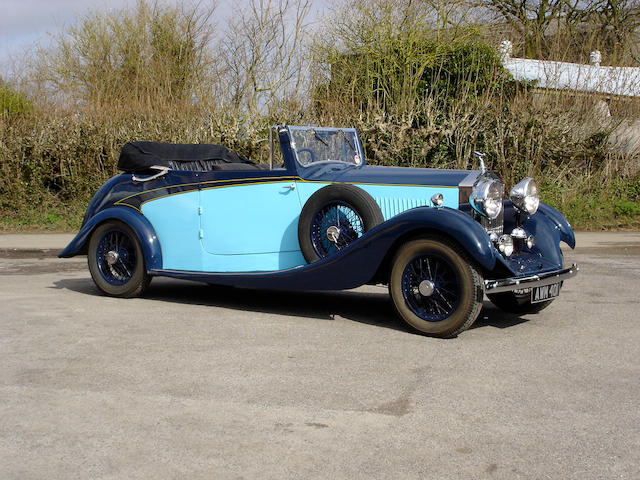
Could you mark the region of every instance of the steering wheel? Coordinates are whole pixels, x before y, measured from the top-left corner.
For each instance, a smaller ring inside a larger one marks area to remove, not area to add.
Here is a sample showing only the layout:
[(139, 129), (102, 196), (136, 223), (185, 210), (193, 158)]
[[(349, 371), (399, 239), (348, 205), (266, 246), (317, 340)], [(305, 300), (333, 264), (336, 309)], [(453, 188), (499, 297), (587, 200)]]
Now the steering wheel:
[(299, 154), (303, 152), (307, 152), (309, 154), (310, 158), (311, 161), (309, 162), (303, 163), (303, 165), (307, 165), (310, 163), (315, 163), (315, 154), (311, 149), (307, 148), (305, 148), (297, 150), (297, 154)]

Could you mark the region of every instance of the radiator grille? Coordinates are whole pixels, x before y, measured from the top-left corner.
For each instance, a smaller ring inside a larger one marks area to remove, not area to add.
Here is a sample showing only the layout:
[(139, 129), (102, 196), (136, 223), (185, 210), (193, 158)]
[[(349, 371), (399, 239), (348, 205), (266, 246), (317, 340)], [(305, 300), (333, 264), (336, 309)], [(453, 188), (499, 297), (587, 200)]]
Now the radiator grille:
[(502, 235), (504, 230), (504, 207), (498, 216), (494, 219), (490, 219), (484, 216), (474, 212), (474, 216), (481, 224), (487, 232), (493, 232), (498, 235)]
[(387, 220), (407, 210), (422, 206), (430, 206), (430, 201), (426, 198), (401, 198), (377, 197), (375, 199), (381, 209), (384, 219)]

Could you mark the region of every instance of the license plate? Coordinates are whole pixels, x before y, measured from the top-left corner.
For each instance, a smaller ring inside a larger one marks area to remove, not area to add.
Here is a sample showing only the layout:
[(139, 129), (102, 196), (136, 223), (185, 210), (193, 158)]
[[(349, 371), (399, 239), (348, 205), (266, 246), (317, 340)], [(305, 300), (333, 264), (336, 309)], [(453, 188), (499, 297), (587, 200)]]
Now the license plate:
[(554, 284), (532, 288), (531, 291), (531, 303), (539, 303), (559, 296), (561, 283)]

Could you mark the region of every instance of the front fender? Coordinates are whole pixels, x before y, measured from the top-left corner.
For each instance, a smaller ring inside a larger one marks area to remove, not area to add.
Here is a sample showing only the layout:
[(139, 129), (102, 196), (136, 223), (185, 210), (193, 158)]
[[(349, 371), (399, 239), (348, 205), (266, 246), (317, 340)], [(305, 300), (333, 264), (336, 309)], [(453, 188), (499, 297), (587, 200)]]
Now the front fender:
[(569, 245), (573, 250), (575, 247), (575, 235), (571, 226), (564, 216), (558, 211), (545, 203), (539, 202), (538, 212), (542, 214), (550, 220), (555, 226), (559, 233), (560, 239)]
[(419, 207), (407, 211), (393, 218), (388, 221), (390, 232), (400, 241), (408, 236), (425, 230), (437, 232), (454, 239), (475, 261), (487, 270), (493, 270), (496, 261), (494, 248), (488, 234), (482, 226), (469, 215), (459, 210), (446, 207), (441, 208)]
[(86, 221), (77, 235), (58, 255), (58, 257), (67, 258), (86, 253), (87, 244), (93, 230), (100, 224), (108, 220), (119, 220), (131, 227), (138, 237), (142, 248), (145, 260), (145, 264), (148, 271), (162, 268), (162, 256), (161, 247), (155, 231), (153, 227), (147, 219), (141, 214), (128, 207), (112, 207), (101, 211)]

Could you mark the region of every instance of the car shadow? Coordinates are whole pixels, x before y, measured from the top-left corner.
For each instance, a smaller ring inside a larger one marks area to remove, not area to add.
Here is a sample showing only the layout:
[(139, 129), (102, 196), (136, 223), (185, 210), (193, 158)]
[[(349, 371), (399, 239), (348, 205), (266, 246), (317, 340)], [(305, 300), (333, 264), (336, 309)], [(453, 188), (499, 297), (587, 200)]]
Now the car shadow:
[(483, 307), (478, 317), (469, 330), (485, 327), (490, 327), (504, 329), (528, 322), (529, 320), (521, 317), (516, 314), (503, 311), (494, 306), (490, 301), (486, 300), (483, 303)]
[[(411, 333), (396, 313), (386, 288), (379, 288), (380, 291), (322, 291), (300, 292), (260, 290), (215, 285), (161, 278), (155, 278), (143, 298), (150, 300), (181, 304), (210, 306), (240, 310), (333, 321), (336, 316), (359, 323)], [(479, 317), (470, 328), (474, 329), (483, 327), (506, 328), (527, 322), (524, 318), (497, 309), (489, 301), (485, 301)], [(102, 295), (90, 278), (84, 279), (61, 279), (55, 282), (52, 288), (69, 290), (87, 295), (98, 296)]]
[[(300, 292), (260, 290), (203, 284), (203, 283), (160, 278), (155, 278), (143, 298), (150, 300), (182, 304), (211, 306), (239, 310), (327, 320), (332, 321), (337, 316), (360, 323), (398, 330), (407, 331), (402, 321), (396, 317), (394, 308), (388, 296), (386, 288), (380, 288), (380, 292), (344, 291), (322, 291)], [(52, 288), (72, 290), (79, 293), (96, 296), (102, 295), (92, 281), (92, 279), (61, 279), (55, 282)]]

